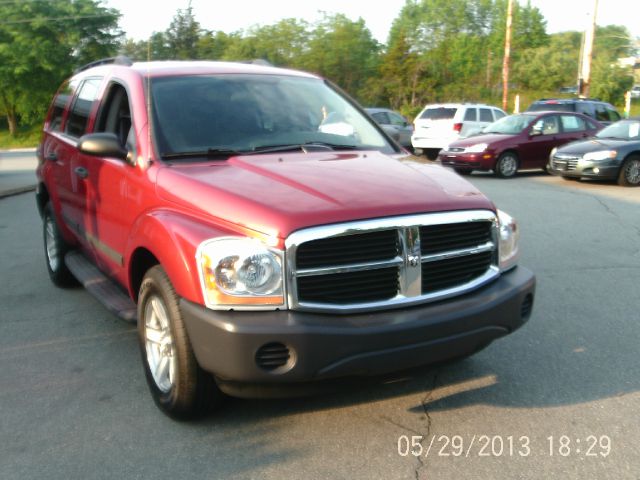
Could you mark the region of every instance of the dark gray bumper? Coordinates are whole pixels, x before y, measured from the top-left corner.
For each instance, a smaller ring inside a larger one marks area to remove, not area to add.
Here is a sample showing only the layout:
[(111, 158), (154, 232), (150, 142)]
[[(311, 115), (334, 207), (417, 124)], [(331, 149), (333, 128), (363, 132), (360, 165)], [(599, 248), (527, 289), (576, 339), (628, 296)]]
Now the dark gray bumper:
[[(525, 323), (530, 314), (535, 288), (535, 276), (527, 268), (518, 267), (489, 285), (469, 294), (440, 302), (407, 308), (347, 315), (323, 314), (289, 311), (234, 312), (210, 310), (185, 300), (181, 300), (181, 309), (196, 356), (201, 366), (226, 382), (269, 386), (299, 383), (356, 375), (374, 375), (436, 362), (463, 355), (515, 330)], [(288, 347), (293, 359), (286, 366), (271, 372), (263, 369), (256, 363), (256, 354), (264, 344), (277, 343)]]

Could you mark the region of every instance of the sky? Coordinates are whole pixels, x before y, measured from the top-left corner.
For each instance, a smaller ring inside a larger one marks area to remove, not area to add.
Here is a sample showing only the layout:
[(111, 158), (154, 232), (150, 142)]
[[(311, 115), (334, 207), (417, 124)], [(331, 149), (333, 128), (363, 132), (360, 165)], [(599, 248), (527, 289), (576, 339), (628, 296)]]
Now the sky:
[[(385, 43), (392, 23), (399, 13), (406, 0), (386, 0), (379, 2), (356, 0), (240, 0), (233, 1), (204, 0), (192, 0), (192, 5), (196, 18), (204, 29), (220, 30), (228, 33), (258, 25), (270, 25), (283, 18), (300, 18), (311, 22), (321, 17), (321, 12), (334, 13), (343, 13), (353, 20), (362, 17), (375, 38), (381, 43)], [(104, 5), (118, 9), (123, 15), (120, 24), (128, 37), (137, 40), (147, 39), (153, 32), (166, 30), (177, 10), (186, 8), (189, 0), (103, 0)], [(569, 30), (584, 30), (589, 20), (589, 14), (593, 10), (594, 0), (531, 0), (532, 5), (538, 7), (547, 21), (547, 32), (552, 33)], [(640, 37), (640, 0), (599, 0), (597, 23), (601, 25), (617, 24), (626, 26), (634, 37)]]

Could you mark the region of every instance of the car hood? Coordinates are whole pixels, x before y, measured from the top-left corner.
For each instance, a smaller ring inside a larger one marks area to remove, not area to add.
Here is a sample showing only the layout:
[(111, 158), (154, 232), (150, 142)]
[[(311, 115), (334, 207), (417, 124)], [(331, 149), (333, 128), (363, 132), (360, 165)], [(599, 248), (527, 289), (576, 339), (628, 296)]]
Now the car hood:
[(622, 140), (590, 138), (592, 139), (583, 140), (572, 142), (559, 148), (556, 153), (576, 155), (581, 155), (590, 152), (602, 150), (623, 148), (629, 145), (629, 141)]
[(474, 145), (478, 144), (485, 143), (489, 145), (494, 145), (502, 142), (506, 142), (510, 141), (518, 135), (510, 134), (479, 134), (473, 136), (458, 140), (450, 144), (448, 148), (467, 148)]
[(374, 151), (350, 153), (318, 152), (304, 154), (292, 153), (230, 157), (227, 161), (192, 164), (180, 164), (163, 167), (158, 171), (157, 182), (158, 194), (167, 201), (229, 223), (280, 238), (285, 238), (294, 231), (306, 227), (362, 219), (408, 214), (471, 209), (494, 209), (493, 204), (473, 186), (450, 170), (411, 156), (391, 157)]

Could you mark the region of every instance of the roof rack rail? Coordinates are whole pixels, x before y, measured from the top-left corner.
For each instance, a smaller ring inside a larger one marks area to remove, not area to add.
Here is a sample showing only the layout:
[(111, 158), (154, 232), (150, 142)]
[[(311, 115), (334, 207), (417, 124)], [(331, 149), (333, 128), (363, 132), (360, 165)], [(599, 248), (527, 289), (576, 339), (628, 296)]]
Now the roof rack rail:
[(129, 66), (133, 65), (133, 61), (129, 57), (120, 55), (119, 56), (106, 58), (91, 62), (85, 65), (80, 67), (73, 72), (76, 74), (86, 70), (90, 68), (102, 65), (111, 64), (116, 65)]

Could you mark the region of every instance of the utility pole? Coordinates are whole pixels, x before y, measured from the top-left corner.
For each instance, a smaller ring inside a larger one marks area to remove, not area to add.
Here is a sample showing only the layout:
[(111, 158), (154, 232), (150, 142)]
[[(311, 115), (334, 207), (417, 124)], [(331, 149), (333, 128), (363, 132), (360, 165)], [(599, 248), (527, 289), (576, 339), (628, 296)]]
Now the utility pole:
[(507, 112), (508, 100), (509, 67), (510, 61), (511, 40), (512, 28), (513, 6), (513, 0), (508, 0), (507, 17), (506, 25), (505, 46), (503, 65), (503, 90), (502, 109)]
[(579, 95), (582, 97), (588, 97), (590, 90), (591, 60), (592, 62), (593, 47), (596, 25), (596, 21), (598, 6), (598, 0), (594, 0), (594, 7), (590, 23), (585, 32), (584, 38), (584, 42), (582, 50), (581, 71), (579, 82)]

